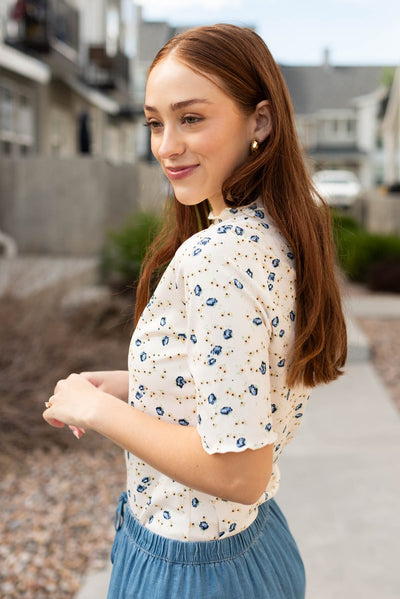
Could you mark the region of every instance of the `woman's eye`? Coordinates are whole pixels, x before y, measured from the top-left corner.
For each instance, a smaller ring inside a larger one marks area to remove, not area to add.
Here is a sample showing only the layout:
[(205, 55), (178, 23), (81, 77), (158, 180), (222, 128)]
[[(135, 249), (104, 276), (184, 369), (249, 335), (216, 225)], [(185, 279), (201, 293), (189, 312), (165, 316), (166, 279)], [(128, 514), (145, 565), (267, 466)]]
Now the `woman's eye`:
[(183, 116), (182, 122), (187, 124), (190, 125), (195, 124), (202, 120), (200, 117), (194, 116), (185, 116), (184, 118)]
[(161, 126), (162, 128), (162, 123), (161, 123), (157, 121), (146, 121), (144, 124), (144, 126), (148, 127), (152, 130), (155, 130), (160, 128)]

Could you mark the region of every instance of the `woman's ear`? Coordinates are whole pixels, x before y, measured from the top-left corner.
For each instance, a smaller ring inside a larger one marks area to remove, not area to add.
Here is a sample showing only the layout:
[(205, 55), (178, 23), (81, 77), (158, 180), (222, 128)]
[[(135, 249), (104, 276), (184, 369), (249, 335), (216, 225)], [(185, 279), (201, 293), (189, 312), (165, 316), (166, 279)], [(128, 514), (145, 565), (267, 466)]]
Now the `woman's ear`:
[(254, 138), (261, 144), (270, 135), (272, 128), (272, 121), (270, 107), (268, 100), (263, 100), (257, 104), (254, 114), (255, 122)]

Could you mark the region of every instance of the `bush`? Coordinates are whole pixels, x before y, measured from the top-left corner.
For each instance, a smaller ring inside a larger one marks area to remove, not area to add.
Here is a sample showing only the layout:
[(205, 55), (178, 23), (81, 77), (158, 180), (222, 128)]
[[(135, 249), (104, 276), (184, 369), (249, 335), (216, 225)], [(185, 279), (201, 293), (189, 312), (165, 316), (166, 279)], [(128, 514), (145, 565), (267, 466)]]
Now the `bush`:
[(400, 266), (400, 238), (396, 235), (390, 235), (372, 234), (360, 228), (353, 218), (332, 213), (333, 219), (334, 235), (339, 262), (344, 272), (351, 280), (366, 283), (376, 290), (394, 291), (396, 286), (394, 280)]
[(136, 284), (139, 276), (141, 264), (145, 255), (147, 249), (160, 229), (161, 221), (159, 217), (152, 213), (140, 212), (131, 217), (120, 231), (114, 231), (109, 233), (109, 240), (104, 249), (102, 254), (101, 267), (103, 275), (106, 281), (113, 286), (121, 289), (128, 286), (133, 288)]

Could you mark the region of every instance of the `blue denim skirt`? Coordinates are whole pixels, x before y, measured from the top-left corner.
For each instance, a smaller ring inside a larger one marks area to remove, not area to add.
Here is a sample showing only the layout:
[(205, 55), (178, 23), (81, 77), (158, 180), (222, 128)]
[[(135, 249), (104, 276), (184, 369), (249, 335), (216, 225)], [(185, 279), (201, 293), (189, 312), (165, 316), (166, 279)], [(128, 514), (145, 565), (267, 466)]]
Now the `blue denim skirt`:
[(273, 498), (260, 506), (257, 518), (245, 531), (224, 539), (206, 542), (183, 542), (169, 539), (151, 532), (140, 524), (129, 509), (126, 493), (122, 493), (116, 515), (116, 534), (111, 555), (113, 566), (108, 595), (109, 599), (305, 599), (305, 574), (302, 560), (286, 520)]

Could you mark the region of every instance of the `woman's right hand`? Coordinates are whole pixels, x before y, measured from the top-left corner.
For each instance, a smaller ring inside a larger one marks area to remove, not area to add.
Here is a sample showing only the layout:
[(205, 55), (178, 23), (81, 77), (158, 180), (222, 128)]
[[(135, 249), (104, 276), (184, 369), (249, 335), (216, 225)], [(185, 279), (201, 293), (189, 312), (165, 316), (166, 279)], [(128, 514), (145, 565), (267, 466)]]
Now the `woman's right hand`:
[(115, 371), (106, 371), (84, 372), (79, 373), (92, 384), (104, 392), (114, 396), (124, 401), (128, 401), (129, 389), (129, 384), (128, 371), (117, 370)]

